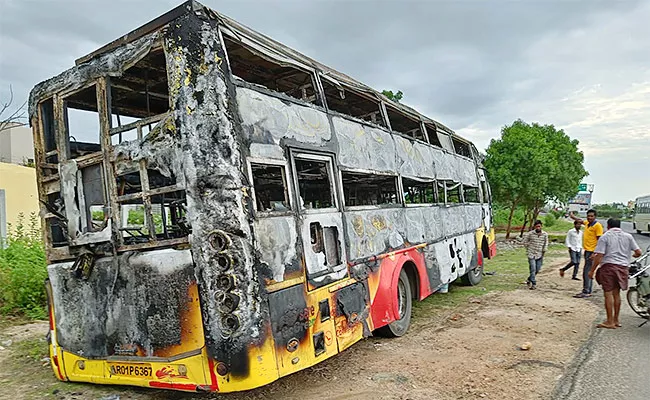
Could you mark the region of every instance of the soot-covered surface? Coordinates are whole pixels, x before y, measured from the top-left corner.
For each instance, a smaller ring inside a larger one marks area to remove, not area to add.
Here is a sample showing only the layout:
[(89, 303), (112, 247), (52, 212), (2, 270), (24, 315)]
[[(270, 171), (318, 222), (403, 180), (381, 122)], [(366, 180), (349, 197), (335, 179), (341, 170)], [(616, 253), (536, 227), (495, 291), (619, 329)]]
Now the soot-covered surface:
[(49, 265), (48, 271), (52, 288), (59, 345), (68, 351), (90, 358), (113, 356), (118, 349), (139, 347), (145, 356), (153, 356), (156, 349), (180, 343), (181, 323), (180, 313), (189, 305), (188, 288), (195, 281), (191, 253), (187, 250), (164, 249), (145, 253), (126, 253), (114, 258), (104, 258), (97, 260), (87, 280), (75, 277), (71, 270), (73, 262)]

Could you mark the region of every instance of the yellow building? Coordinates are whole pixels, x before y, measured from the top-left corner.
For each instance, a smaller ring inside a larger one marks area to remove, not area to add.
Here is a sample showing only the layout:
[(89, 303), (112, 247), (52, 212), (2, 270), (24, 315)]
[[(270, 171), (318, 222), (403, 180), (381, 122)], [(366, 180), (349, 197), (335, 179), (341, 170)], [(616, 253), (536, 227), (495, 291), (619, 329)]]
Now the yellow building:
[[(31, 213), (38, 215), (39, 209), (39, 204), (36, 180), (36, 169), (19, 165), (0, 162), (0, 239), (4, 239), (7, 234), (9, 224), (13, 226), (18, 222), (20, 214), (24, 215), (24, 222), (28, 223)], [(40, 225), (40, 218), (38, 222)]]

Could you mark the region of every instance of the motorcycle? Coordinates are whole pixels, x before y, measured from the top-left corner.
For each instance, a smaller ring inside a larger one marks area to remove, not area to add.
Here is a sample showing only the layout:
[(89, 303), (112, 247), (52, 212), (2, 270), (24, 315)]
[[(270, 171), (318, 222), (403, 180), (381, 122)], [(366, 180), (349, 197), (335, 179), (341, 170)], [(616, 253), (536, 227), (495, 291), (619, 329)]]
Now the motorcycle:
[(645, 253), (640, 257), (633, 261), (630, 266), (629, 273), (630, 284), (627, 294), (627, 302), (634, 312), (646, 320), (639, 326), (642, 326), (650, 320), (650, 245)]

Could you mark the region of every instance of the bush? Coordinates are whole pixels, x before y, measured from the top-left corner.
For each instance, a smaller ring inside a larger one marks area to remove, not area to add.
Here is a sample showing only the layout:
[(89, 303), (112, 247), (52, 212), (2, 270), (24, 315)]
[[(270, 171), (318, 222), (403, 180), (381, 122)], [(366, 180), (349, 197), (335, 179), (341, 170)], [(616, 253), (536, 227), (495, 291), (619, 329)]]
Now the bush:
[(34, 319), (42, 319), (46, 317), (46, 296), (44, 286), (44, 282), (47, 277), (46, 258), (36, 214), (30, 216), (29, 228), (24, 225), (24, 216), (20, 214), (18, 222), (15, 227), (10, 226), (5, 246), (0, 245), (0, 314), (22, 314)]
[[(510, 209), (505, 207), (496, 206), (493, 208), (494, 216), (493, 215), (495, 226), (503, 227), (507, 226)], [(523, 208), (519, 207), (514, 210), (512, 221), (512, 226), (518, 226), (523, 225), (524, 213)]]
[(547, 227), (551, 227), (556, 224), (557, 220), (557, 218), (554, 214), (550, 213), (544, 216), (544, 226)]

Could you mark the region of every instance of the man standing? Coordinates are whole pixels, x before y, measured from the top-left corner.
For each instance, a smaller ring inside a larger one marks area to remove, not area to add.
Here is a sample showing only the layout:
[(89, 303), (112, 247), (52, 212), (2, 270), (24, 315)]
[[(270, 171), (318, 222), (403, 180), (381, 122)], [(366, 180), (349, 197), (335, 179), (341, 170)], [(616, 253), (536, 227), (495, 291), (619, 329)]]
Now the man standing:
[(534, 224), (534, 229), (531, 231), (524, 237), (523, 244), (527, 251), (530, 275), (526, 282), (530, 290), (536, 290), (536, 275), (540, 272), (542, 265), (544, 255), (548, 247), (548, 234), (542, 230), (542, 222), (538, 219)]
[(592, 264), (592, 256), (597, 244), (598, 240), (603, 234), (603, 226), (596, 220), (597, 214), (596, 210), (590, 209), (587, 213), (587, 221), (584, 221), (574, 216), (572, 211), (569, 215), (574, 221), (578, 221), (586, 226), (583, 235), (584, 262), (583, 273), (583, 288), (581, 293), (575, 295), (576, 298), (584, 298), (591, 297), (592, 292), (593, 280), (589, 276)]
[(597, 282), (603, 287), (607, 320), (597, 325), (598, 328), (614, 329), (621, 326), (619, 320), (619, 314), (621, 305), (620, 290), (628, 290), (628, 271), (630, 263), (630, 252), (635, 257), (641, 256), (642, 252), (632, 235), (620, 229), (620, 220), (610, 218), (607, 222), (608, 231), (600, 238), (594, 253), (593, 267), (589, 274), (590, 279), (596, 276)]
[(580, 221), (574, 221), (574, 228), (569, 230), (567, 233), (565, 243), (568, 249), (570, 257), (569, 263), (564, 267), (560, 268), (559, 272), (561, 277), (563, 277), (566, 270), (573, 266), (572, 280), (580, 280), (577, 275), (579, 268), (582, 246), (582, 236), (583, 234), (581, 230), (582, 224)]

